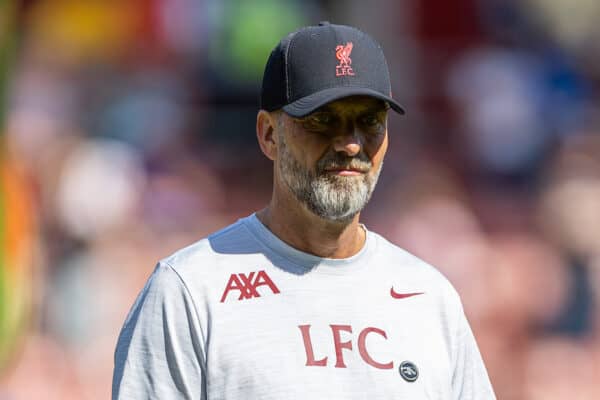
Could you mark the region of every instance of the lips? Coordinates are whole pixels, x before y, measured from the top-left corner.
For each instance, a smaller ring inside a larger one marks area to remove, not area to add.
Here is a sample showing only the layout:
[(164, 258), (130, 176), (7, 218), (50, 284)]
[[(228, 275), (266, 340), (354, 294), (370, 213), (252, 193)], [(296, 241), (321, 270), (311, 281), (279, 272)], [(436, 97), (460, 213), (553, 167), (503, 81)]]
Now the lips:
[(362, 153), (352, 157), (336, 152), (332, 151), (321, 158), (318, 162), (316, 166), (318, 173), (322, 174), (355, 176), (368, 173), (372, 168), (372, 163), (366, 155)]
[(326, 168), (325, 171), (328, 172), (349, 172), (364, 173), (368, 172), (368, 169), (355, 168), (349, 167), (337, 167), (333, 168)]
[(357, 177), (365, 175), (369, 171), (366, 169), (341, 167), (343, 168), (336, 167), (334, 168), (328, 168), (324, 170), (325, 174), (341, 177)]
[(347, 165), (333, 164), (333, 163), (323, 168), (323, 171), (328, 172), (347, 172), (362, 173), (366, 173), (370, 170), (370, 166), (366, 163), (358, 163), (354, 162), (356, 163), (351, 163)]

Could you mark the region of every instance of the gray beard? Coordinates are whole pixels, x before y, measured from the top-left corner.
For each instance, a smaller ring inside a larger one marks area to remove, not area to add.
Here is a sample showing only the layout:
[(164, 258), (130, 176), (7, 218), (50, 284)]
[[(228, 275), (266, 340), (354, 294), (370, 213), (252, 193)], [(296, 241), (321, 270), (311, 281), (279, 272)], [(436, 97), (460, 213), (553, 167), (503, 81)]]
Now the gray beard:
[(303, 166), (290, 152), (282, 135), (280, 135), (280, 173), (285, 183), (295, 197), (311, 212), (324, 219), (339, 222), (349, 222), (365, 207), (371, 196), (382, 168), (382, 163), (374, 175), (344, 176), (331, 175), (325, 172), (325, 168), (348, 166), (371, 169), (372, 164), (366, 155), (362, 152), (353, 158), (333, 151), (326, 154), (317, 162), (316, 173)]

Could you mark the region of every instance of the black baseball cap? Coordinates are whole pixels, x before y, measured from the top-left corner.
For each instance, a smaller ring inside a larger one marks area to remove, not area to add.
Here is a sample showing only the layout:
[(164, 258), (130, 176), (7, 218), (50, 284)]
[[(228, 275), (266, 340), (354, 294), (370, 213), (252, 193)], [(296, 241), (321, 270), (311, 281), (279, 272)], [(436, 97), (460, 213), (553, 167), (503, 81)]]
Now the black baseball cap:
[(380, 45), (369, 35), (353, 27), (322, 22), (317, 26), (304, 27), (282, 39), (272, 51), (266, 65), (263, 78), (261, 94), (261, 108), (270, 111), (282, 109), (288, 114), (295, 117), (301, 117), (309, 114), (318, 108), (332, 101), (351, 96), (364, 95), (376, 98), (387, 102), (393, 110), (401, 114), (405, 113), (403, 108), (391, 97), (391, 87), (386, 59)]

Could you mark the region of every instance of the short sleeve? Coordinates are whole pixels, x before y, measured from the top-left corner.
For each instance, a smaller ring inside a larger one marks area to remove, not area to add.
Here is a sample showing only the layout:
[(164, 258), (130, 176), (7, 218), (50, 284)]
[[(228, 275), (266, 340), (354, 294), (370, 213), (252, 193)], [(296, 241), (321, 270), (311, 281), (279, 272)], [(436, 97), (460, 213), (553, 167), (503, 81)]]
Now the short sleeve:
[(459, 301), (457, 315), (456, 348), (455, 346), (454, 364), (452, 380), (452, 388), (453, 394), (452, 399), (457, 400), (495, 400), (496, 398), (477, 344), (462, 307)]
[(205, 380), (205, 361), (203, 340), (196, 308), (186, 286), (177, 273), (170, 265), (159, 263), (136, 300), (127, 317), (119, 336), (115, 352), (112, 391), (112, 399), (206, 399)]

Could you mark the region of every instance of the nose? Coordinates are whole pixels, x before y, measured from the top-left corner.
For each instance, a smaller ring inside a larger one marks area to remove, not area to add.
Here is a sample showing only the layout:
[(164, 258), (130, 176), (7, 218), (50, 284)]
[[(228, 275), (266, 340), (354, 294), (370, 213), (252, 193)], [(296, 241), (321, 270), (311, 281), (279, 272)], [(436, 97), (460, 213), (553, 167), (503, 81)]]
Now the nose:
[(342, 152), (349, 156), (353, 157), (360, 153), (362, 147), (362, 143), (360, 135), (356, 132), (352, 131), (353, 132), (347, 132), (343, 134), (337, 135), (334, 139), (333, 147), (336, 152)]

